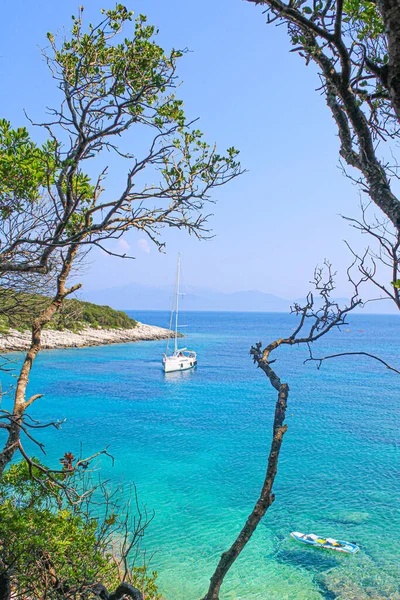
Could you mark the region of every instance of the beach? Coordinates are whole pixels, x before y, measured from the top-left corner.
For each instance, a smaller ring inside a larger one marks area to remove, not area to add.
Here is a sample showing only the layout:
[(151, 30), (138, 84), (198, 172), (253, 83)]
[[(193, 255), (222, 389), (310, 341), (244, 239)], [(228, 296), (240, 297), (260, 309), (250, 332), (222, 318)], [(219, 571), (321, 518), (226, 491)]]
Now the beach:
[[(132, 342), (156, 340), (166, 339), (174, 334), (167, 329), (138, 322), (136, 327), (129, 329), (107, 329), (86, 327), (78, 332), (74, 332), (70, 330), (59, 331), (55, 330), (43, 330), (42, 337), (41, 345), (42, 349), (55, 349), (94, 346)], [(23, 351), (29, 348), (31, 341), (31, 333), (29, 330), (22, 332), (10, 329), (9, 333), (0, 335), (0, 352), (8, 352)]]

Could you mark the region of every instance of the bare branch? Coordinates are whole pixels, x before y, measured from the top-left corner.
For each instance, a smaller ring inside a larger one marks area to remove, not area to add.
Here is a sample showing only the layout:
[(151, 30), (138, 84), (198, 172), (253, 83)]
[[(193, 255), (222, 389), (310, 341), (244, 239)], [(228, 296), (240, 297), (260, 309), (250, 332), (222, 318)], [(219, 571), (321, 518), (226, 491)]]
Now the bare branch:
[(362, 351), (348, 352), (343, 352), (325, 356), (318, 358), (313, 356), (311, 349), (309, 346), (310, 357), (303, 362), (306, 363), (310, 361), (314, 361), (318, 363), (316, 368), (320, 369), (323, 361), (330, 359), (339, 357), (352, 356), (366, 356), (375, 360), (382, 364), (388, 369), (398, 374), (400, 374), (399, 370), (393, 367), (385, 361), (379, 357), (370, 353)]
[(314, 294), (310, 292), (303, 307), (297, 302), (292, 309), (292, 313), (299, 317), (299, 325), (289, 337), (277, 339), (263, 348), (261, 342), (257, 343), (249, 350), (254, 362), (266, 375), (271, 385), (278, 392), (275, 410), (272, 438), (265, 479), (258, 499), (246, 522), (238, 536), (230, 548), (223, 553), (211, 578), (208, 591), (203, 600), (218, 600), (221, 586), (227, 573), (248, 542), (264, 515), (275, 499), (273, 489), (283, 437), (288, 427), (285, 421), (289, 390), (288, 384), (282, 382), (276, 371), (271, 365), (275, 360), (270, 358), (272, 353), (281, 346), (307, 345), (310, 349), (311, 344), (327, 334), (334, 328), (338, 328), (345, 323), (348, 314), (362, 303), (359, 297), (359, 283), (355, 283), (352, 297), (349, 305), (342, 308), (331, 298), (331, 293), (335, 289), (334, 276), (330, 263), (325, 262), (325, 269), (319, 268), (315, 270), (313, 283), (315, 290), (321, 301), (321, 306), (316, 305)]

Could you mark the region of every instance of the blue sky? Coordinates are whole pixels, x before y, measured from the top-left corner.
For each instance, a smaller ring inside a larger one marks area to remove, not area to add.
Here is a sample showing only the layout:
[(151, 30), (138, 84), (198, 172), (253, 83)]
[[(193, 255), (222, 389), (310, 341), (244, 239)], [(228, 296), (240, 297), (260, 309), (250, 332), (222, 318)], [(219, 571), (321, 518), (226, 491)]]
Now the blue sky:
[[(304, 65), (301, 58), (291, 53), (284, 27), (267, 26), (261, 10), (241, 0), (186, 2), (182, 0), (149, 0), (124, 2), (130, 10), (147, 14), (150, 22), (160, 27), (159, 42), (166, 48), (186, 48), (190, 50), (181, 61), (178, 73), (182, 82), (179, 92), (189, 118), (200, 117), (199, 125), (209, 142), (216, 142), (221, 149), (233, 145), (241, 151), (241, 162), (248, 172), (213, 195), (216, 204), (209, 208), (214, 214), (210, 221), (215, 237), (210, 242), (199, 242), (180, 231), (166, 231), (167, 252), (164, 256), (137, 234), (127, 233), (122, 244), (136, 256), (136, 261), (113, 259), (94, 251), (81, 278), (89, 291), (135, 281), (152, 285), (170, 283), (174, 275), (177, 251), (182, 253), (184, 280), (187, 284), (224, 291), (258, 290), (286, 297), (298, 297), (307, 290), (314, 266), (328, 257), (338, 271), (338, 295), (346, 295), (344, 269), (351, 259), (343, 241), (344, 237), (360, 249), (364, 243), (338, 215), (358, 216), (359, 191), (338, 169), (338, 143), (334, 123), (322, 97), (315, 89), (320, 84), (315, 70)], [(78, 3), (70, 1), (38, 0), (34, 2), (15, 0), (2, 5), (0, 68), (3, 91), (0, 98), (0, 114), (19, 126), (25, 123), (23, 109), (39, 121), (45, 107), (58, 103), (55, 87), (41, 56), (40, 47), (46, 45), (46, 31), (56, 32), (69, 27)], [(101, 0), (83, 2), (85, 18), (96, 23), (100, 8), (114, 6)], [(117, 188), (121, 181), (114, 175), (108, 184)]]

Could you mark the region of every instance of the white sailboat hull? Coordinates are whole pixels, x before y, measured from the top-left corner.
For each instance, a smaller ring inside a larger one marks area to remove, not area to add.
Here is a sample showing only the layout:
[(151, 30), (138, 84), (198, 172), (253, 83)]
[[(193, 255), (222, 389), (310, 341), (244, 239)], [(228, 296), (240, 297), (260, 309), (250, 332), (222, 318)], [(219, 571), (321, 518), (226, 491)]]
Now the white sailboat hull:
[(196, 352), (190, 352), (189, 355), (183, 355), (178, 352), (170, 356), (164, 356), (163, 360), (163, 364), (164, 372), (169, 373), (167, 372), (181, 371), (190, 369), (197, 365), (197, 361)]

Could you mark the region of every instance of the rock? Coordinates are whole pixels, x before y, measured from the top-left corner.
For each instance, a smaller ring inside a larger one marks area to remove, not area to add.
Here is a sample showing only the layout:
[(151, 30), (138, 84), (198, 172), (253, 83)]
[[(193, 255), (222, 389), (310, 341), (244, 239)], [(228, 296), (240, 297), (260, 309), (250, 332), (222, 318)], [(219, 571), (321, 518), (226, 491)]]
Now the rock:
[(351, 511), (341, 510), (328, 514), (327, 517), (328, 519), (337, 523), (350, 524), (355, 524), (353, 525), (361, 524), (365, 522), (370, 518), (370, 513), (363, 511)]
[[(158, 340), (165, 339), (174, 335), (172, 331), (160, 327), (148, 325), (138, 322), (136, 327), (129, 329), (111, 329), (91, 328), (87, 327), (78, 332), (74, 332), (69, 330), (60, 331), (43, 329), (41, 345), (42, 349), (51, 349), (75, 347), (95, 346), (119, 343), (123, 343), (150, 340)], [(31, 341), (31, 333), (28, 331), (22, 333), (15, 330), (11, 330), (7, 335), (0, 334), (0, 352), (8, 352), (23, 351), (28, 349)]]
[(342, 562), (341, 567), (333, 568), (318, 575), (316, 579), (327, 596), (336, 598), (336, 600), (400, 600), (400, 591), (398, 581), (384, 569), (367, 556), (357, 555), (357, 562)]

